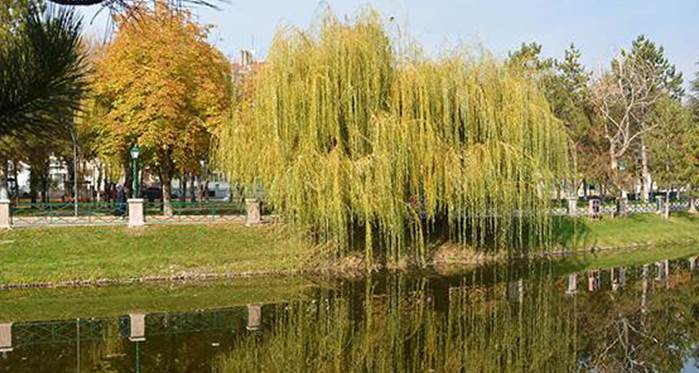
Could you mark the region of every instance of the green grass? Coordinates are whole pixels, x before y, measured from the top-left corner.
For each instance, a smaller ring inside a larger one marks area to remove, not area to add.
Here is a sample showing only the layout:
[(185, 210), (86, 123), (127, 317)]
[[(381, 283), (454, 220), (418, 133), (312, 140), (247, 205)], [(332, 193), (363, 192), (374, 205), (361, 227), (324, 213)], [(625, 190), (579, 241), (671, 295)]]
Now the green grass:
[(149, 276), (168, 276), (197, 273), (282, 272), (301, 269), (313, 249), (298, 236), (278, 227), (247, 228), (237, 224), (216, 225), (150, 226), (144, 229), (130, 230), (125, 227), (70, 227), (34, 229), (18, 229), (0, 233), (0, 284), (41, 283), (80, 280), (114, 279), (119, 280)]
[(25, 289), (0, 292), (0, 321), (57, 320), (61, 319), (120, 316), (132, 312), (186, 311), (241, 306), (251, 303), (274, 303), (298, 299), (305, 299), (307, 290), (316, 287), (312, 282), (299, 278), (272, 278), (242, 278), (224, 282), (160, 284), (145, 284), (122, 286), (48, 289)]
[[(315, 249), (291, 230), (276, 226), (249, 228), (236, 224), (207, 225), (150, 226), (143, 229), (131, 230), (125, 227), (62, 227), (34, 229), (18, 229), (0, 233), (0, 285), (48, 283), (70, 281), (123, 280), (153, 276), (166, 277), (214, 273), (219, 274), (240, 274), (248, 272), (283, 273), (313, 268)], [(614, 263), (627, 264), (631, 261), (695, 254), (699, 244), (699, 218), (685, 214), (677, 214), (667, 221), (655, 215), (647, 214), (620, 219), (606, 218), (600, 221), (585, 219), (561, 219), (556, 222), (556, 239), (558, 244), (569, 249), (610, 248), (647, 247), (633, 252), (609, 250), (599, 255), (584, 255), (568, 261), (565, 265), (573, 267), (610, 265)]]
[(654, 214), (640, 214), (622, 218), (612, 218), (606, 217), (601, 220), (593, 220), (582, 218), (573, 220), (565, 218), (557, 220), (555, 224), (556, 239), (558, 244), (569, 249), (585, 249), (593, 247), (602, 248), (640, 246), (648, 245), (661, 246), (672, 244), (684, 244), (699, 243), (699, 217), (687, 214), (673, 214), (669, 220), (665, 220)]

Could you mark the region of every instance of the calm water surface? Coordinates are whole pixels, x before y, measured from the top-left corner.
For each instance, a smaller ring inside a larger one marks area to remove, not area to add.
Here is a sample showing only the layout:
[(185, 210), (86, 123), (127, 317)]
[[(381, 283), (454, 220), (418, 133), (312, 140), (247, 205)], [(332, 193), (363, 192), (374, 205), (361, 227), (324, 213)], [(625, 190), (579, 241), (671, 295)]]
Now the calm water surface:
[[(0, 372), (351, 372), (466, 372), (492, 372), (515, 371), (544, 372), (588, 371), (609, 372), (632, 371), (699, 372), (699, 271), (690, 257), (645, 265), (566, 274), (548, 264), (485, 267), (456, 276), (387, 274), (353, 281), (314, 281), (311, 286), (296, 286), (292, 292), (268, 296), (285, 284), (248, 296), (242, 305), (225, 291), (226, 283), (212, 288), (186, 290), (163, 287), (156, 294), (175, 294), (177, 308), (164, 301), (160, 310), (137, 304), (120, 312), (100, 311), (89, 317), (51, 317), (50, 304), (58, 304), (60, 296), (49, 302), (46, 297), (18, 292), (27, 300), (0, 307)], [(139, 288), (118, 288), (109, 295), (84, 296), (85, 302), (111, 302), (118, 311), (123, 308), (114, 292), (131, 294)], [(10, 291), (2, 299), (15, 296)]]

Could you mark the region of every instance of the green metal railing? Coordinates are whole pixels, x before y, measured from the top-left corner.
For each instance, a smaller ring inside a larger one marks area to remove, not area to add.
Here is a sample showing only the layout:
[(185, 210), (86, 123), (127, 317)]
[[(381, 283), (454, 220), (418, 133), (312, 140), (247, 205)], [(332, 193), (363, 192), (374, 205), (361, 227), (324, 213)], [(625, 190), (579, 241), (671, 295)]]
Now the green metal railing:
[(245, 205), (243, 200), (235, 200), (230, 202), (222, 201), (197, 201), (195, 202), (171, 201), (169, 205), (171, 213), (169, 215), (165, 204), (161, 201), (147, 202), (144, 207), (145, 218), (147, 223), (200, 222), (205, 221), (228, 220), (240, 220), (245, 213)]
[(108, 202), (78, 202), (77, 205), (73, 202), (54, 202), (42, 203), (21, 202), (11, 205), (11, 218), (12, 224), (16, 226), (39, 225), (59, 225), (90, 224), (94, 225), (99, 224), (121, 224), (125, 223), (128, 215), (128, 207), (126, 203)]

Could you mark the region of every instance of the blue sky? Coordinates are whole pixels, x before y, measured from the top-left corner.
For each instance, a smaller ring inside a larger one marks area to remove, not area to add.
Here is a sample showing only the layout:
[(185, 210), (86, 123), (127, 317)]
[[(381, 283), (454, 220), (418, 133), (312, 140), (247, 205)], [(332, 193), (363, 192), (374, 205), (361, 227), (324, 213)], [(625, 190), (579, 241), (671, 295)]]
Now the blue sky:
[[(608, 0), (523, 0), (519, 1), (475, 0), (382, 0), (368, 1), (328, 0), (321, 2), (314, 0), (229, 0), (229, 4), (221, 3), (220, 10), (195, 7), (194, 11), (200, 22), (216, 26), (211, 35), (211, 41), (229, 56), (238, 59), (238, 50), (254, 46), (258, 56), (263, 57), (276, 29), (281, 25), (295, 25), (306, 26), (314, 20), (323, 4), (328, 4), (338, 16), (354, 16), (358, 10), (368, 5), (378, 9), (385, 17), (395, 17), (396, 22), (429, 53), (437, 53), (441, 48), (464, 45), (476, 48), (482, 46), (501, 58), (524, 41), (536, 41), (542, 44), (546, 56), (561, 57), (565, 48), (573, 41), (582, 52), (584, 64), (596, 71), (607, 66), (609, 60), (623, 48), (627, 48), (636, 36), (643, 34), (664, 47), (669, 58), (685, 76), (685, 83), (694, 78), (699, 58), (699, 0), (654, 1)], [(106, 29), (107, 16), (104, 12), (88, 25), (88, 32), (102, 36)], [(88, 24), (98, 7), (81, 8)]]

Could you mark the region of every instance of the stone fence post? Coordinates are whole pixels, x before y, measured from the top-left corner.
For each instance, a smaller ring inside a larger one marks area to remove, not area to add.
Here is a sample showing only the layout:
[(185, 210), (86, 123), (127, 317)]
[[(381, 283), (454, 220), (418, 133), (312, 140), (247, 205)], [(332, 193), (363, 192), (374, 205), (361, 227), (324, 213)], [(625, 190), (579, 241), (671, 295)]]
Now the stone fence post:
[(250, 226), (259, 225), (261, 222), (261, 212), (260, 201), (254, 198), (250, 198), (245, 200), (246, 204), (246, 226)]
[(572, 197), (572, 196), (567, 198), (567, 203), (568, 201), (567, 208), (568, 216), (572, 217), (576, 217), (578, 215), (577, 208), (578, 197)]
[(656, 201), (657, 213), (665, 219), (669, 219), (669, 204), (665, 197), (666, 196), (656, 196)]
[(7, 229), (11, 228), (10, 204), (10, 200), (0, 200), (0, 229)]
[(144, 212), (144, 199), (128, 199), (128, 227), (139, 227), (145, 225)]

